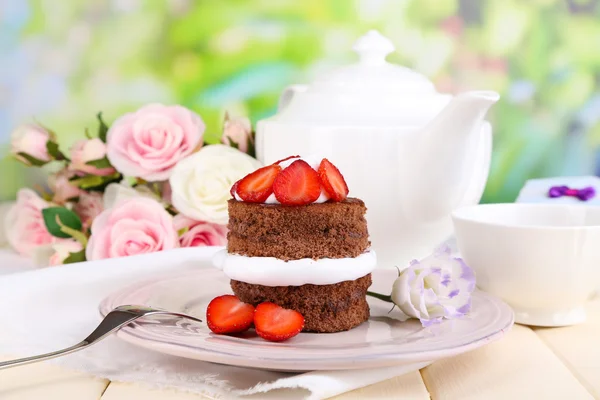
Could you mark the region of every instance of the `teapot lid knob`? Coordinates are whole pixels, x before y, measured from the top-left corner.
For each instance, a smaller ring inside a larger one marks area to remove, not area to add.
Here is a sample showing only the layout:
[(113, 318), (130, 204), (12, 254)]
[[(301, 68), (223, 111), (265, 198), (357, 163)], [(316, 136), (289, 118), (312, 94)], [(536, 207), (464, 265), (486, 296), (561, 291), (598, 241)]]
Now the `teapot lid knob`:
[(356, 41), (352, 49), (359, 55), (361, 64), (378, 65), (385, 64), (385, 59), (387, 55), (393, 52), (395, 48), (391, 40), (381, 34), (376, 30), (370, 30)]

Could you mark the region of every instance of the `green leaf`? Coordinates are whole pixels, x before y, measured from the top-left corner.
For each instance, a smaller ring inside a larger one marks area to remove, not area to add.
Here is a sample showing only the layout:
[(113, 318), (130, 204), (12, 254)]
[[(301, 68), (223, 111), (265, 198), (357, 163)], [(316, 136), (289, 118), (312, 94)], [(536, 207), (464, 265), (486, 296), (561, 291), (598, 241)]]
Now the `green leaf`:
[(70, 253), (70, 254), (63, 262), (63, 264), (68, 264), (73, 263), (86, 261), (85, 250), (85, 249), (75, 253)]
[(55, 160), (59, 160), (59, 161), (67, 159), (63, 153), (59, 150), (59, 144), (53, 141), (49, 140), (46, 143), (46, 147), (49, 155), (51, 155)]
[(93, 160), (86, 162), (87, 165), (90, 165), (95, 167), (99, 169), (109, 168), (113, 166), (112, 165), (106, 156), (105, 158)]
[[(166, 208), (166, 210), (171, 216), (175, 216), (180, 213), (172, 205), (168, 205)], [(182, 232), (181, 230), (179, 233), (180, 235), (186, 232), (189, 228), (188, 229)]]
[(92, 175), (86, 175), (82, 177), (78, 177), (74, 179), (70, 180), (70, 183), (75, 186), (79, 187), (83, 189), (87, 189), (102, 185), (104, 181), (102, 176)]
[(106, 142), (107, 133), (109, 128), (107, 124), (104, 121), (102, 117), (102, 112), (97, 113), (97, 118), (99, 122), (98, 137), (104, 142)]
[(228, 137), (226, 138), (229, 146), (234, 148), (238, 150), (239, 150), (239, 146), (238, 143), (235, 142)]
[(101, 190), (110, 183), (119, 181), (122, 179), (122, 175), (118, 172), (113, 173), (113, 174), (105, 176), (101, 176), (93, 175), (89, 174), (82, 177), (74, 177), (68, 180), (71, 184), (78, 187), (82, 189), (91, 190)]
[(42, 166), (46, 164), (48, 162), (41, 160), (40, 160), (28, 154), (23, 152), (19, 152), (18, 154), (17, 152), (17, 159), (27, 165), (36, 166)]
[(69, 238), (73, 236), (65, 232), (62, 229), (61, 225), (75, 230), (80, 231), (82, 227), (82, 223), (79, 217), (74, 212), (63, 207), (50, 207), (42, 210), (43, 219), (47, 229), (50, 234), (56, 237), (63, 238)]
[(256, 152), (254, 136), (254, 131), (251, 136), (248, 139), (248, 147), (247, 154), (252, 157), (255, 158), (256, 158)]

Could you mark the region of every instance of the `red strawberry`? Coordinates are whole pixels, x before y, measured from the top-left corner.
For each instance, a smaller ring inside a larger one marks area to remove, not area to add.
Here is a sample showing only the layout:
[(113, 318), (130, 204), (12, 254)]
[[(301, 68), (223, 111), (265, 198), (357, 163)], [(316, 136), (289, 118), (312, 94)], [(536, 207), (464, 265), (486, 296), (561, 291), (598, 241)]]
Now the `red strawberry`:
[(237, 188), (237, 193), (241, 199), (247, 202), (260, 203), (264, 202), (273, 192), (273, 184), (276, 178), (281, 171), (281, 167), (278, 165), (268, 165), (270, 166), (263, 167), (251, 173), (239, 181)]
[(230, 190), (231, 197), (235, 199), (236, 197), (235, 195), (237, 191), (238, 186), (240, 181), (238, 179), (232, 186)]
[(302, 160), (297, 160), (291, 164), (278, 175), (273, 184), (273, 191), (277, 200), (282, 204), (287, 205), (304, 205), (312, 203), (320, 197), (321, 189), (318, 174), (309, 164)]
[(271, 302), (264, 302), (257, 306), (254, 313), (254, 321), (256, 333), (264, 339), (277, 342), (289, 339), (300, 333), (304, 326), (304, 319), (302, 315), (296, 311), (283, 308)]
[(295, 156), (290, 156), (280, 160), (274, 163), (275, 164), (279, 165), (280, 164), (283, 162), (287, 161), (288, 160), (296, 158), (300, 158), (300, 156), (298, 155), (293, 155)]
[(207, 324), (210, 330), (217, 334), (238, 333), (246, 330), (252, 325), (254, 313), (254, 308), (251, 304), (243, 303), (235, 295), (223, 295), (213, 299), (208, 305), (206, 314), (207, 318)]
[(321, 184), (332, 200), (337, 201), (342, 201), (347, 198), (349, 191), (348, 187), (343, 176), (335, 165), (325, 158), (324, 157), (319, 167), (318, 173)]

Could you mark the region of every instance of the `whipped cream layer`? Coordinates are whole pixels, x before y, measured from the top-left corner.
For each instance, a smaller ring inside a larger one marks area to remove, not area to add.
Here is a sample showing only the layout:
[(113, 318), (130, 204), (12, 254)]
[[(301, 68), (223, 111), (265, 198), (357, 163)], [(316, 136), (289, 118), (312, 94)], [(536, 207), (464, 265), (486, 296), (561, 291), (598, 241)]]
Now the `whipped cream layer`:
[(375, 251), (370, 250), (354, 258), (328, 259), (313, 260), (307, 258), (303, 259), (286, 261), (271, 257), (250, 257), (234, 254), (229, 254), (225, 249), (214, 254), (213, 261), (214, 265), (226, 274), (231, 279), (253, 284), (268, 286), (300, 286), (305, 284), (326, 285), (361, 278), (374, 270), (377, 264)]
[[(303, 157), (293, 158), (280, 163), (281, 168), (284, 169), (293, 163), (294, 161), (301, 160), (305, 161), (308, 164), (317, 172), (323, 157), (313, 156), (309, 156), (307, 157)], [(323, 203), (329, 200), (329, 196), (326, 191), (322, 187), (321, 193), (318, 199), (312, 203)], [(264, 204), (281, 204), (276, 198), (274, 192), (265, 200)], [(236, 191), (234, 196), (237, 201), (243, 201)]]

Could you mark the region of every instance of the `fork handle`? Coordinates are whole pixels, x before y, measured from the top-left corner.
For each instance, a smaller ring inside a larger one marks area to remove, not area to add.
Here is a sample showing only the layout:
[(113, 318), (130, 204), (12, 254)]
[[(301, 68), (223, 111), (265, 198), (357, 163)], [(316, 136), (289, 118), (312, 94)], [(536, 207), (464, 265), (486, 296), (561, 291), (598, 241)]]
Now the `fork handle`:
[(7, 368), (14, 367), (55, 358), (84, 349), (91, 345), (100, 341), (123, 326), (128, 324), (145, 315), (160, 314), (161, 312), (148, 309), (141, 309), (137, 306), (123, 306), (115, 309), (106, 315), (106, 316), (89, 336), (82, 341), (70, 347), (57, 351), (19, 359), (0, 362), (0, 370)]
[(195, 317), (183, 314), (170, 312), (143, 306), (131, 305), (120, 306), (109, 312), (96, 328), (89, 336), (79, 343), (67, 348), (53, 352), (19, 359), (0, 362), (0, 370), (4, 369), (46, 360), (58, 357), (84, 349), (102, 340), (112, 333), (129, 324), (137, 319), (145, 316), (160, 315), (169, 315), (188, 319), (199, 322), (203, 322)]
[(86, 341), (83, 341), (75, 345), (61, 350), (60, 350), (44, 354), (12, 360), (8, 361), (0, 362), (0, 370), (8, 368), (13, 367), (24, 365), (55, 358), (81, 350), (89, 346), (91, 344)]

